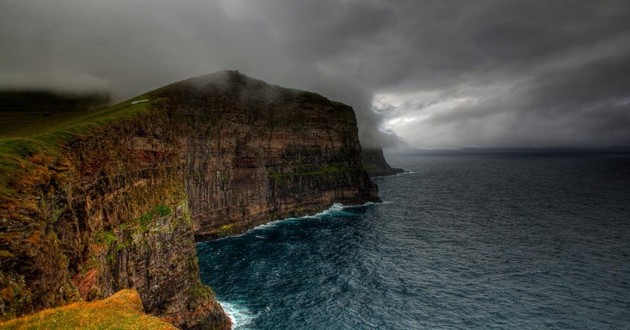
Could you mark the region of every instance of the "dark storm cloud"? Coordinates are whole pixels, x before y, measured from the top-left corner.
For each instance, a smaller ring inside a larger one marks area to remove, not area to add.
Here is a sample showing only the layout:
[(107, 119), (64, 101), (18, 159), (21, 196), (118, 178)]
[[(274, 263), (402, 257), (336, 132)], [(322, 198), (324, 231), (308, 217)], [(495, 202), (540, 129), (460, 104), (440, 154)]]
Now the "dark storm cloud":
[(540, 111), (554, 112), (559, 111), (572, 111), (569, 109), (587, 109), (606, 104), (619, 102), (630, 97), (630, 52), (621, 56), (614, 56), (599, 58), (581, 65), (578, 70), (555, 70), (551, 69), (547, 72), (538, 76), (531, 82), (532, 88), (528, 91), (532, 101), (531, 107)]
[(390, 1), (360, 0), (278, 1), (271, 0), (177, 1), (26, 1), (4, 0), (0, 5), (0, 86), (52, 86), (65, 89), (108, 88), (119, 100), (177, 80), (224, 69), (237, 69), (249, 75), (277, 84), (316, 91), (356, 107), (364, 143), (398, 144), (398, 135), (414, 147), (510, 146), (589, 146), (630, 144), (629, 115), (630, 90), (628, 80), (630, 53), (630, 7), (627, 1), (503, 1)]

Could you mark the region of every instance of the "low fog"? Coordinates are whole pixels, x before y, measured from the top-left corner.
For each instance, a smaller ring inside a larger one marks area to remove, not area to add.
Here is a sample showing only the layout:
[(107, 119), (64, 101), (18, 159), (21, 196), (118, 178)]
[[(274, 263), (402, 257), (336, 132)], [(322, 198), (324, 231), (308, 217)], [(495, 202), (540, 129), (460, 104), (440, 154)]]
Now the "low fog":
[(0, 88), (44, 88), (62, 91), (109, 91), (114, 100), (122, 100), (178, 80), (227, 69), (238, 71), (273, 84), (314, 91), (355, 107), (365, 146), (380, 144), (390, 148), (537, 147), (583, 147), (630, 146), (630, 1), (503, 1), (374, 1), (366, 0), (274, 1), (270, 0), (172, 1), (3, 0), (0, 5)]

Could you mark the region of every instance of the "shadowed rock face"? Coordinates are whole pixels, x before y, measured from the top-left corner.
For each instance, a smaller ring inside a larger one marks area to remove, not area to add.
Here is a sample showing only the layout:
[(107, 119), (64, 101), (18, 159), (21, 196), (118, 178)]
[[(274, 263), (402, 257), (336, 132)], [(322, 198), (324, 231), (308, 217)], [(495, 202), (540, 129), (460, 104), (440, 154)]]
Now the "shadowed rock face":
[(132, 117), (98, 125), (64, 143), (60, 151), (27, 154), (29, 165), (17, 173), (10, 193), (0, 192), (0, 317), (8, 318), (74, 301), (106, 297), (123, 288), (138, 289), (146, 311), (183, 328), (228, 328), (230, 323), (211, 290), (200, 283), (194, 241), (239, 233), (269, 220), (322, 210), (334, 203), (358, 204), (378, 200), (376, 187), (362, 166), (355, 117), (351, 108), (315, 94), (272, 86), (234, 72), (222, 72), (173, 84), (144, 95), (151, 103), (149, 109)]
[(352, 108), (315, 94), (272, 86), (233, 72), (222, 72), (217, 74), (196, 78), (169, 86), (154, 93), (152, 97), (171, 100), (165, 107), (178, 126), (177, 130), (187, 133), (180, 135), (181, 151), (186, 154), (185, 183), (195, 224), (197, 239), (217, 237), (236, 233), (273, 219), (319, 211), (336, 202), (355, 204), (378, 200), (376, 187), (370, 180), (363, 169), (360, 157), (361, 148), (357, 136), (356, 120)]

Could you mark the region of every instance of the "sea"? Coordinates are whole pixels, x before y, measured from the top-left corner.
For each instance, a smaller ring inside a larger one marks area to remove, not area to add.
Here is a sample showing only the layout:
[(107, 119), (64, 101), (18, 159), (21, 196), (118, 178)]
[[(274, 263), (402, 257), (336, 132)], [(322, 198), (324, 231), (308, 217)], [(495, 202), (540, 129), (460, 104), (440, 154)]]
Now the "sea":
[(442, 155), (388, 156), (389, 163), (408, 171), (399, 175), (375, 178), (383, 203), (360, 205), (333, 205), (328, 211), (301, 218), (280, 219), (237, 236), (197, 244), (202, 281), (214, 289), (217, 298), (233, 320), (236, 329), (630, 329), (630, 155), (594, 155)]

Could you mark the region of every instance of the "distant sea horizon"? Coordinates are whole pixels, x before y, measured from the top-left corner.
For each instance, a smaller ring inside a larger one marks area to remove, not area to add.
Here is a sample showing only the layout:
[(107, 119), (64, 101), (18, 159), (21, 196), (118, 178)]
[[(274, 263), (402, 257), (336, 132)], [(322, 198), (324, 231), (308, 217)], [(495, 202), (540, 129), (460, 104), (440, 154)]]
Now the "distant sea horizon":
[(609, 147), (474, 147), (452, 148), (396, 148), (384, 149), (384, 155), (388, 158), (394, 158), (400, 156), (442, 155), (533, 155), (550, 156), (554, 155), (559, 156), (590, 155), (625, 155), (630, 154), (630, 146), (613, 146)]

